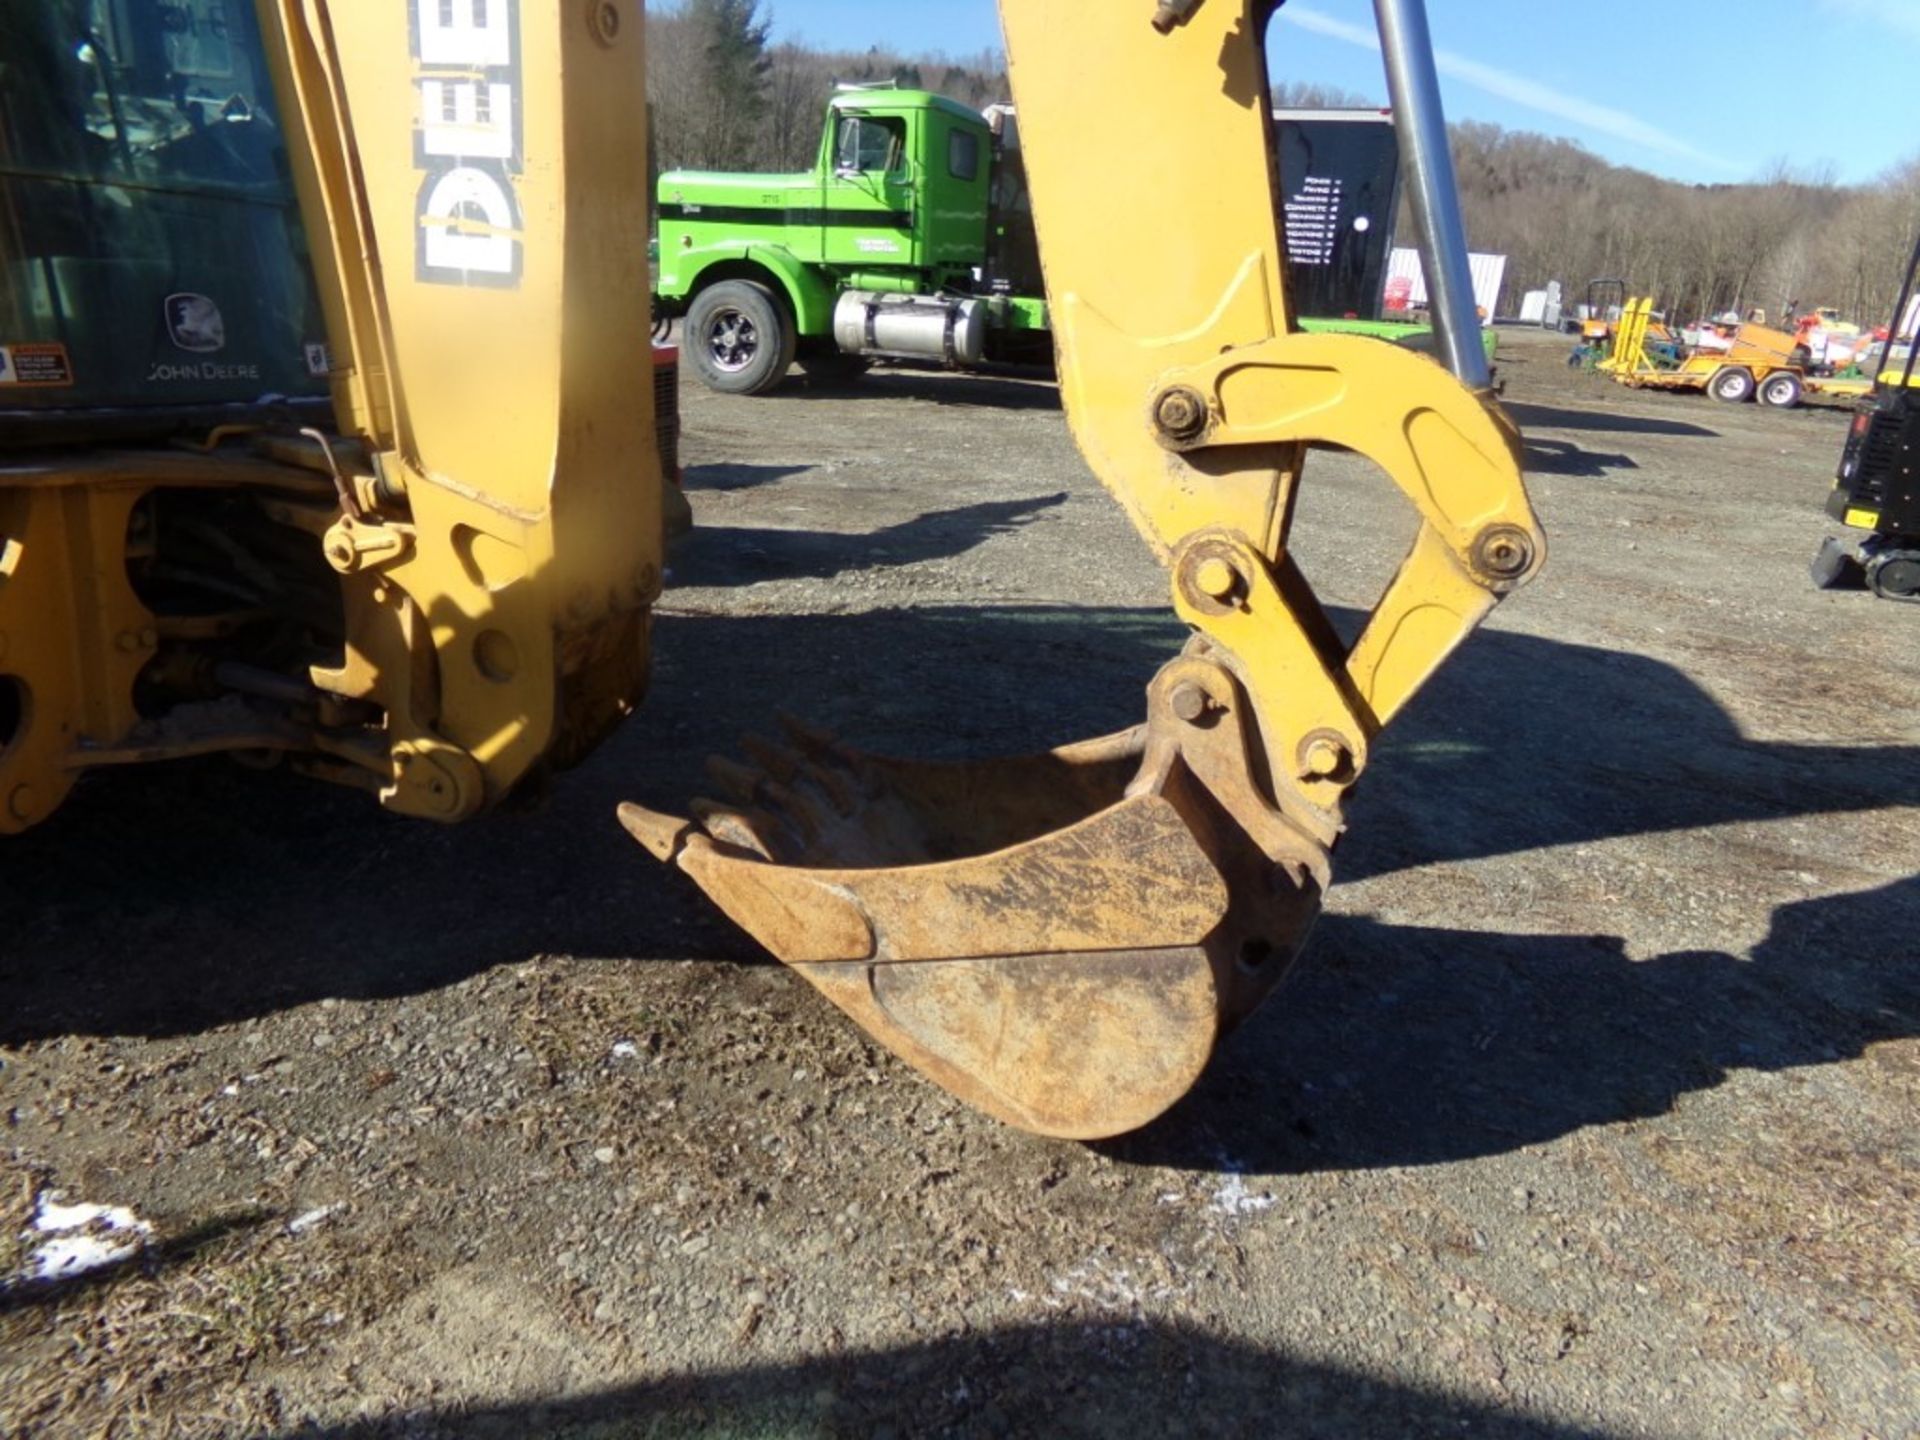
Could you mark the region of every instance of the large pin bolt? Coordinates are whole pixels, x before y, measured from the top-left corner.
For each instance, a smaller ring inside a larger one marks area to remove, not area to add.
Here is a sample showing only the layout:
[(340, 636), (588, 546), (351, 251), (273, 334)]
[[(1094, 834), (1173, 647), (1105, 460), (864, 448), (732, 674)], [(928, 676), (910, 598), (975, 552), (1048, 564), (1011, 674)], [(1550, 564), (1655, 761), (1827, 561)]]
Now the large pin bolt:
[(1346, 752), (1330, 739), (1318, 739), (1308, 746), (1308, 776), (1318, 776), (1322, 780), (1336, 773), (1346, 761)]
[(1212, 599), (1223, 604), (1229, 603), (1238, 598), (1242, 587), (1241, 575), (1230, 562), (1216, 555), (1200, 559), (1193, 572), (1193, 583), (1198, 590)]
[(1532, 538), (1525, 530), (1509, 525), (1495, 525), (1481, 532), (1473, 543), (1474, 562), (1483, 574), (1498, 582), (1512, 582), (1518, 580), (1534, 563), (1535, 553)]
[(1208, 422), (1207, 406), (1203, 397), (1193, 389), (1183, 386), (1174, 386), (1157, 396), (1154, 407), (1154, 422), (1162, 437), (1169, 442), (1184, 443), (1198, 438), (1204, 431)]
[(1209, 697), (1201, 685), (1188, 681), (1174, 687), (1169, 698), (1170, 707), (1175, 716), (1185, 723), (1196, 724), (1209, 712)]
[(1302, 754), (1303, 767), (1309, 777), (1321, 779), (1329, 778), (1339, 773), (1347, 763), (1348, 755), (1345, 747), (1331, 737), (1319, 736), (1309, 741)]
[(322, 552), (330, 565), (342, 574), (354, 574), (382, 561), (398, 557), (411, 547), (411, 532), (392, 526), (360, 523), (349, 517), (343, 517), (328, 530), (322, 541)]

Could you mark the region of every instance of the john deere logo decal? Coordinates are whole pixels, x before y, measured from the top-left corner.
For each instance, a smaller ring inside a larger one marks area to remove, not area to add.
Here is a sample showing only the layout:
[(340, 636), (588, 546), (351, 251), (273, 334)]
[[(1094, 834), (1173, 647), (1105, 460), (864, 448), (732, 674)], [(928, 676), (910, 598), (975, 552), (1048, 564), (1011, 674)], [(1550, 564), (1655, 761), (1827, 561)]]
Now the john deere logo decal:
[(193, 293), (177, 293), (167, 297), (164, 303), (165, 316), (169, 334), (174, 345), (184, 351), (203, 354), (217, 352), (224, 348), (226, 341), (223, 317), (216, 303), (207, 296)]

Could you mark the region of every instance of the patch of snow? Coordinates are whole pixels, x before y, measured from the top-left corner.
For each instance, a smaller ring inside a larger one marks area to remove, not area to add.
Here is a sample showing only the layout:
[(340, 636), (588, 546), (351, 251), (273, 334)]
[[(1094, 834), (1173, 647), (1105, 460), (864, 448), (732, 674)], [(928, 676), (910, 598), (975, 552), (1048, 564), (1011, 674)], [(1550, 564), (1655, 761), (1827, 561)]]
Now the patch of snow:
[(140, 1252), (154, 1231), (128, 1207), (61, 1203), (56, 1192), (42, 1192), (37, 1198), (31, 1229), (21, 1234), (21, 1240), (31, 1240), (37, 1234), (49, 1236), (32, 1251), (24, 1278), (33, 1281), (63, 1280), (125, 1262)]
[(1230, 1216), (1242, 1216), (1267, 1210), (1275, 1204), (1275, 1197), (1269, 1192), (1263, 1191), (1256, 1194), (1248, 1189), (1245, 1179), (1246, 1165), (1223, 1150), (1217, 1150), (1215, 1158), (1223, 1175), (1215, 1190), (1211, 1208), (1218, 1213)]
[(1101, 1310), (1137, 1311), (1144, 1302), (1169, 1298), (1174, 1292), (1166, 1285), (1143, 1285), (1128, 1267), (1116, 1264), (1107, 1256), (1097, 1253), (1050, 1281), (1054, 1296), (1043, 1297), (1045, 1303), (1056, 1310), (1074, 1301), (1086, 1302)]
[(323, 1206), (307, 1211), (288, 1222), (286, 1229), (290, 1235), (298, 1235), (321, 1224), (347, 1207), (343, 1202)]
[(615, 1059), (629, 1059), (637, 1057), (639, 1053), (639, 1049), (636, 1043), (629, 1039), (623, 1039), (615, 1042), (611, 1048), (611, 1056)]
[(1212, 1204), (1214, 1211), (1231, 1216), (1239, 1216), (1260, 1212), (1272, 1207), (1275, 1201), (1271, 1193), (1263, 1192), (1256, 1194), (1248, 1191), (1243, 1174), (1235, 1172), (1226, 1175), (1216, 1189)]

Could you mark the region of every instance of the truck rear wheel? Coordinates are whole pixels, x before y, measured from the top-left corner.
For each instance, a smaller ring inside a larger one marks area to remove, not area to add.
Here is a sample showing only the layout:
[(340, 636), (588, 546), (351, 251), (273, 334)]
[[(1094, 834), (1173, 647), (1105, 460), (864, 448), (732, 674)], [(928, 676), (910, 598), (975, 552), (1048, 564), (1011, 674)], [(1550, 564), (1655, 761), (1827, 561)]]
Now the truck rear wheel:
[(713, 390), (729, 394), (762, 395), (783, 381), (792, 365), (798, 344), (795, 328), (778, 298), (765, 286), (748, 280), (723, 281), (697, 294), (689, 308), (682, 343), (702, 381)]

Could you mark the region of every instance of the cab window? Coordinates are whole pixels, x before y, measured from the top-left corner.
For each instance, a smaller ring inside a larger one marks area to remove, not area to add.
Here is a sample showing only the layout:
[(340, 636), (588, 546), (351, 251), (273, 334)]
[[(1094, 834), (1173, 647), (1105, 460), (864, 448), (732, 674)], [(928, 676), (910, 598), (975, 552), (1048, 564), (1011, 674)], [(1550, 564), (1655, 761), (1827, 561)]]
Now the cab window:
[(956, 128), (949, 133), (948, 154), (948, 166), (951, 177), (961, 181), (972, 181), (977, 177), (979, 169), (980, 140), (978, 134), (969, 130)]
[(904, 119), (866, 116), (844, 116), (839, 119), (835, 143), (835, 170), (844, 173), (889, 173), (905, 170), (906, 129)]

